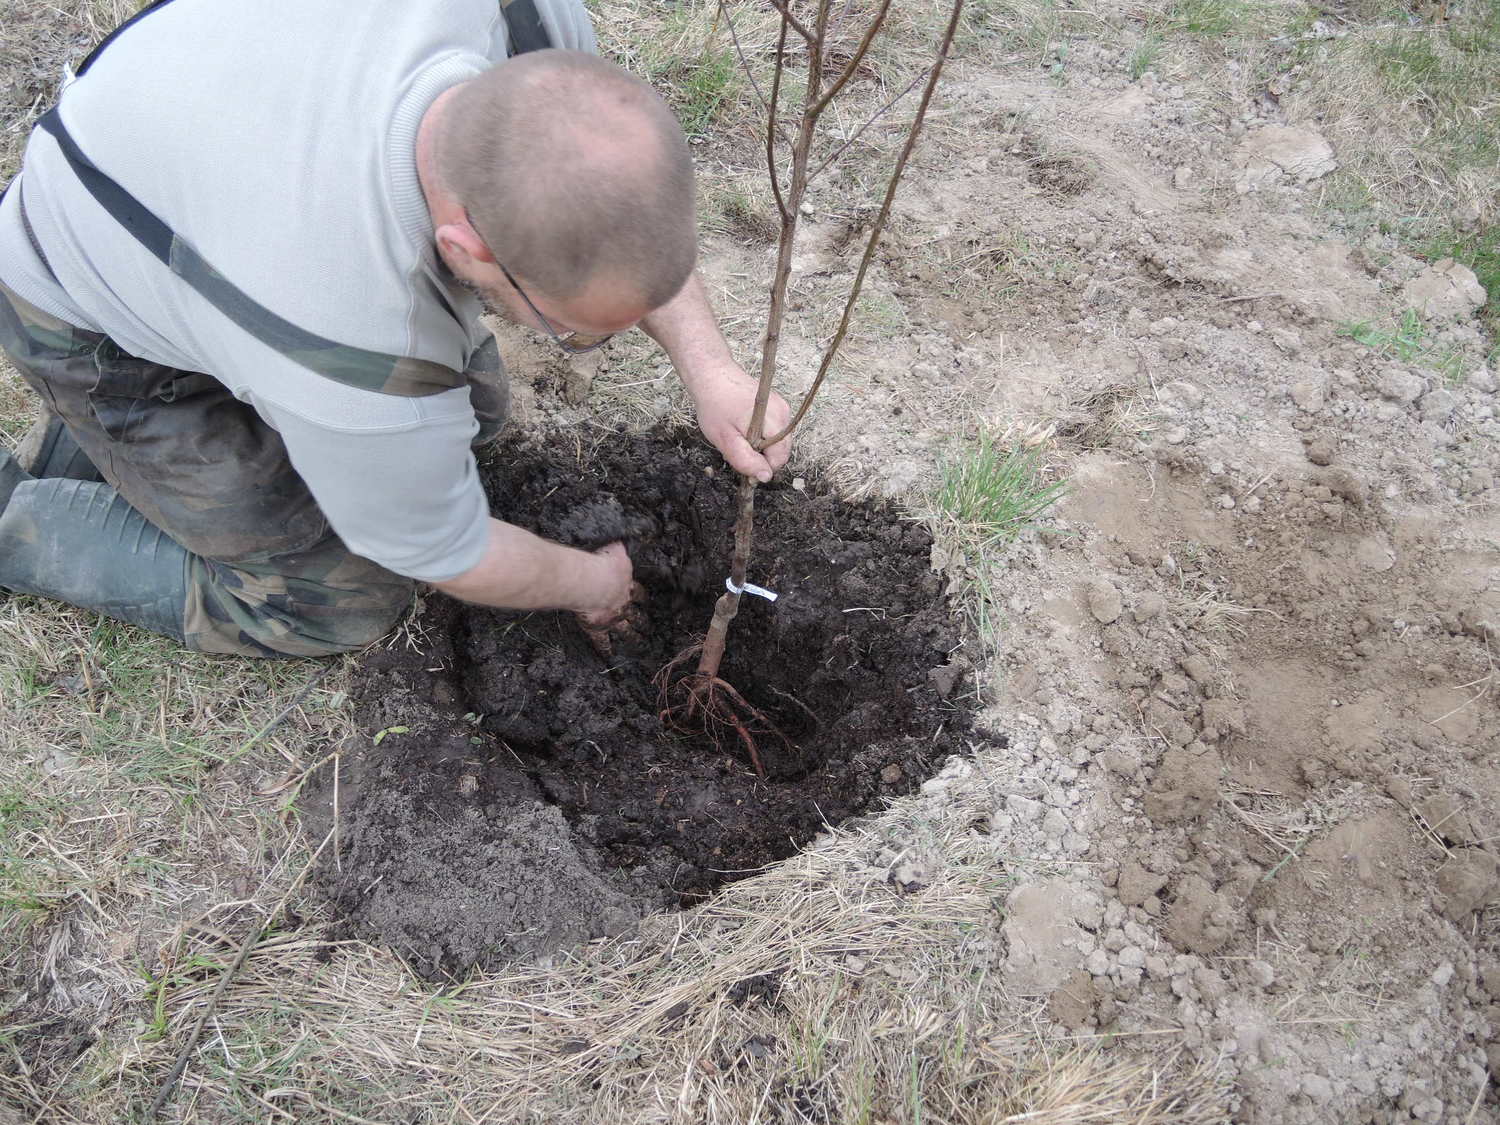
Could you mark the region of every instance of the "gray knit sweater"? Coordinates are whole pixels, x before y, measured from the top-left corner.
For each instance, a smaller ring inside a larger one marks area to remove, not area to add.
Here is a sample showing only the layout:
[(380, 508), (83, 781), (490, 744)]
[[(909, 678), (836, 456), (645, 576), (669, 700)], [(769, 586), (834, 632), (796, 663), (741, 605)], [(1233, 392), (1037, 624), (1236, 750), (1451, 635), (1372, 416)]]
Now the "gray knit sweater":
[[(250, 4), (176, 0), (125, 31), (61, 97), (62, 120), (83, 151), (257, 302), (312, 333), (372, 351), (436, 361), (461, 370), (482, 336), (478, 303), (440, 270), (413, 156), (418, 125), (436, 96), (506, 57), (505, 28), (496, 0), (258, 0)], [(66, 165), (52, 137), (38, 130), (28, 143), (21, 175), (27, 213), (52, 273), (38, 260), (20, 223), (15, 189), (0, 207), (0, 279), (30, 302), (73, 324), (110, 335), (125, 351), (158, 363), (215, 376), (281, 433), (294, 464), (348, 548), (401, 574), (429, 581), (451, 578), (477, 564), (485, 546), (487, 507), (468, 444), (477, 427), (466, 388), (414, 399), (348, 387), (310, 372), (236, 327), (172, 274), (99, 207)], [(594, 36), (579, 0), (538, 0), (555, 45), (594, 51)]]

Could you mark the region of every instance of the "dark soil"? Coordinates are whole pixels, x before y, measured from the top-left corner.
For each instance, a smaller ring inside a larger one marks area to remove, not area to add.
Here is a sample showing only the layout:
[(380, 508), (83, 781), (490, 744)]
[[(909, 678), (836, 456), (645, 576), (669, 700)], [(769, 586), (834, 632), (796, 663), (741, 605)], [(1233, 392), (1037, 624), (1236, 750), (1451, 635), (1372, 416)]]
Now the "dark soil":
[[(694, 434), (621, 436), (589, 454), (564, 437), (505, 444), (486, 459), (485, 478), (496, 516), (585, 548), (624, 537), (648, 598), (644, 636), (602, 659), (569, 614), (495, 612), (434, 595), (402, 643), (366, 657), (356, 678), (356, 715), (366, 738), (340, 756), (337, 853), (324, 863), (323, 884), (356, 933), (396, 947), (428, 976), (530, 956), (626, 928), (647, 911), (699, 901), (719, 885), (788, 856), (822, 830), (920, 783), (946, 755), (963, 750), (969, 720), (953, 687), (963, 670), (949, 659), (959, 640), (930, 563), (927, 531), (881, 503), (848, 504), (810, 480), (805, 491), (781, 485), (759, 490), (756, 549), (749, 580), (781, 593), (776, 603), (744, 596), (721, 674), (780, 730), (756, 738), (767, 776), (758, 778), (739, 739), (671, 732), (662, 725), (658, 672), (701, 637), (728, 570), (735, 479)], [(315, 829), (330, 826), (335, 778), (327, 771), (306, 810)]]

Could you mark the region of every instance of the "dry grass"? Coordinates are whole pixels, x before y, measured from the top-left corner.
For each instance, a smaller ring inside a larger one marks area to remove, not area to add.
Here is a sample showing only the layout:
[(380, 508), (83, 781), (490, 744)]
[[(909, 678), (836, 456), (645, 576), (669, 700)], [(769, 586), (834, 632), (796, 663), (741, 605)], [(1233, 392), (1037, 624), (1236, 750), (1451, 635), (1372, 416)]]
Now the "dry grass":
[(32, 121), (52, 105), (65, 67), (76, 64), (108, 31), (135, 11), (137, 5), (129, 0), (67, 0), (41, 5), (21, 0), (0, 0), (0, 27), (5, 28), (0, 40), (0, 179), (0, 185), (9, 181), (19, 166), (21, 151)]
[[(356, 943), (326, 943), (311, 926), (265, 938), (224, 996), (188, 1069), (175, 1111), (181, 1120), (387, 1120), (416, 1111), (424, 1121), (815, 1122), (1207, 1122), (1223, 1120), (1222, 1084), (1214, 1074), (1174, 1062), (1100, 1056), (1064, 1042), (1043, 1048), (1030, 1027), (1031, 1005), (1006, 994), (992, 968), (1001, 950), (996, 909), (1009, 885), (993, 839), (977, 832), (941, 798), (918, 797), (864, 828), (832, 834), (810, 851), (730, 889), (691, 914), (654, 919), (638, 937), (594, 946), (556, 964), (478, 978), (437, 991), (418, 986), (393, 954)], [(182, 934), (156, 992), (164, 1039), (119, 1026), (62, 1085), (73, 1096), (50, 1103), (56, 1120), (106, 1120), (149, 1098), (176, 1051), (176, 1034), (195, 1019), (239, 937), (199, 928)], [(47, 1093), (13, 1073), (0, 1081), (34, 1110)], [(920, 856), (920, 880), (904, 882), (892, 873), (910, 856)]]
[(1448, 223), (1455, 212), (1469, 210), (1474, 222), (1492, 225), (1500, 218), (1500, 88), (1500, 13), (1489, 3), (1455, 4), (1451, 23), (1437, 26), (1387, 18), (1353, 28), (1347, 37), (1306, 49), (1308, 81), (1298, 88), (1292, 110), (1308, 115), (1315, 109), (1345, 168), (1372, 197), (1391, 206), (1391, 221)]
[(347, 717), (337, 686), (312, 692), (292, 716), (263, 738), (256, 736), (319, 668), (312, 664), (203, 659), (110, 620), (10, 596), (0, 608), (0, 893), (0, 1083), (31, 1092), (30, 1105), (73, 1086), (72, 1074), (97, 1029), (118, 1026), (148, 1037), (164, 1031), (147, 1001), (154, 982), (173, 973), (188, 935), (235, 930), (255, 898), (285, 884), (301, 850), (286, 802), (287, 784), (321, 748), (344, 736)]

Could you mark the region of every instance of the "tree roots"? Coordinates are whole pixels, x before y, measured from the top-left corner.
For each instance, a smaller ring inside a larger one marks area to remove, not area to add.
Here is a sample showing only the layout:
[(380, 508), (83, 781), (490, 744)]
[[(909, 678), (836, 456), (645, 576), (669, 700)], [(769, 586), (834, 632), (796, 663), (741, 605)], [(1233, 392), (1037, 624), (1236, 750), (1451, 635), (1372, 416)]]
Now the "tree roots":
[(725, 739), (732, 735), (744, 749), (758, 776), (763, 779), (767, 776), (757, 740), (768, 736), (780, 742), (789, 752), (794, 750), (788, 739), (762, 711), (747, 701), (741, 693), (721, 677), (696, 673), (678, 675), (683, 666), (696, 660), (701, 650), (701, 644), (690, 647), (671, 661), (653, 678), (659, 694), (659, 718), (667, 728), (680, 733), (706, 733), (717, 748), (723, 748)]

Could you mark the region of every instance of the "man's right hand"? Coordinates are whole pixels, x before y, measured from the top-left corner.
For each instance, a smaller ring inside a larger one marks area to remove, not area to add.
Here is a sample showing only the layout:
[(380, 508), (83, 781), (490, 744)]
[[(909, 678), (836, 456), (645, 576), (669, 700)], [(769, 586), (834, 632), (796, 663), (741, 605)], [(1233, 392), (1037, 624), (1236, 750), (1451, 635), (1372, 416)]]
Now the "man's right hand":
[(616, 541), (598, 549), (594, 554), (604, 560), (608, 568), (606, 580), (600, 587), (601, 594), (610, 598), (606, 608), (577, 613), (580, 623), (594, 648), (606, 659), (612, 655), (614, 642), (639, 640), (644, 627), (644, 606), (646, 594), (641, 584), (633, 580), (633, 567), (623, 543)]
[(499, 520), (489, 520), (489, 542), (478, 565), (455, 578), (432, 583), (440, 591), (466, 601), (508, 609), (566, 609), (592, 621), (610, 622), (624, 615), (632, 599), (633, 567), (622, 543), (614, 542), (593, 552), (566, 547)]

